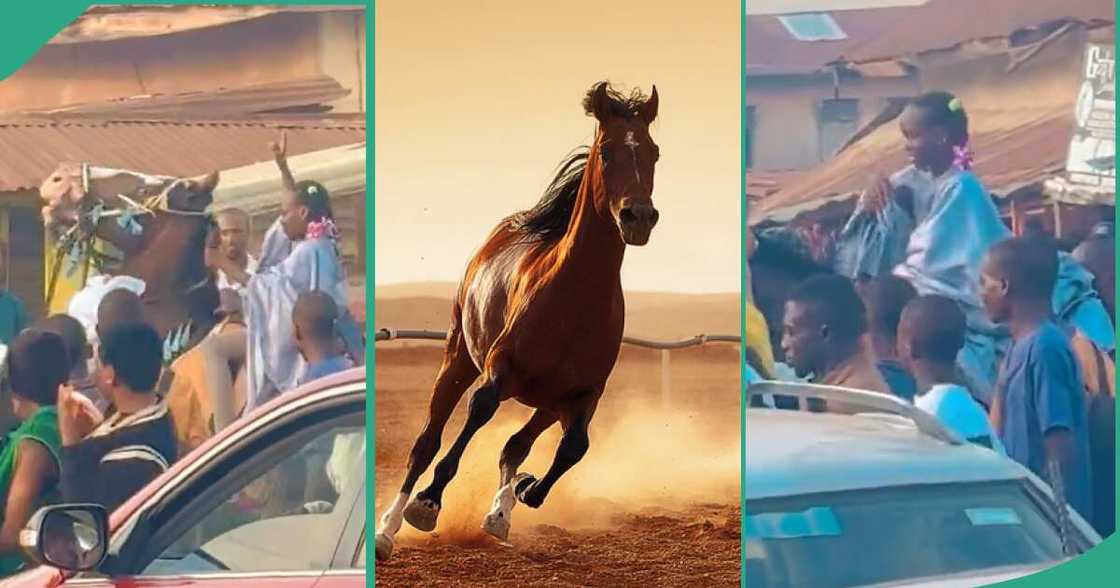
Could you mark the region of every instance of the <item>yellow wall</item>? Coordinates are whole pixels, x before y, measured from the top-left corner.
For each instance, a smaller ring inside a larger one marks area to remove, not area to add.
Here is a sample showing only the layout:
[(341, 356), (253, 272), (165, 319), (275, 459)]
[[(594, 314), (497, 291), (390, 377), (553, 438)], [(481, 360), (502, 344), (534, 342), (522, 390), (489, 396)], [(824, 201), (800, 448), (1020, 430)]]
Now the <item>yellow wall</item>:
[[(67, 277), (63, 266), (58, 277), (54, 295), (50, 306), (47, 310), (47, 314), (63, 313), (67, 311), (70, 298), (80, 289), (80, 273), (76, 272), (72, 277)], [(44, 272), (43, 297), (45, 302), (49, 287), (50, 278), (52, 274), (56, 248), (52, 236), (44, 235)]]

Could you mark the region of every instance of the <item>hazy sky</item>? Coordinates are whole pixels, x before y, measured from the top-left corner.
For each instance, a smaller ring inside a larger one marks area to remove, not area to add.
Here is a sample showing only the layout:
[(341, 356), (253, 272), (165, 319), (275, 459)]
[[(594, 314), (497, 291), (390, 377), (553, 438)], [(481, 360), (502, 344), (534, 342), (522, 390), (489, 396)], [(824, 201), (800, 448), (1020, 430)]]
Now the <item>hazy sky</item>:
[(593, 138), (595, 120), (584, 115), (580, 102), (588, 87), (602, 79), (648, 90), (656, 82), (660, 98), (659, 118), (650, 131), (661, 150), (653, 199), (662, 216), (646, 248), (628, 248), (622, 271), (627, 289), (688, 292), (735, 292), (740, 284), (740, 179), (739, 136), (740, 114), (739, 0), (693, 2), (576, 0), (567, 2), (451, 1), (379, 2), (376, 17), (376, 284), (458, 279), (470, 256), (502, 216), (534, 205), (564, 155)]

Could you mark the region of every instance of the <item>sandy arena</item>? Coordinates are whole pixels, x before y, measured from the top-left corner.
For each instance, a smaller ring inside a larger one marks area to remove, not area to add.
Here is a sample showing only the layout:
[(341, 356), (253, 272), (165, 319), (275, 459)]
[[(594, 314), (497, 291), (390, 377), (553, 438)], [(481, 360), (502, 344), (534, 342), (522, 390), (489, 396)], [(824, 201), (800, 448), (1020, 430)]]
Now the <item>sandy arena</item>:
[[(661, 399), (659, 352), (625, 346), (591, 428), (591, 448), (586, 457), (561, 479), (539, 511), (519, 505), (513, 510), (510, 546), (497, 543), (479, 528), (497, 488), (499, 451), (506, 440), (528, 417), (528, 409), (512, 401), (503, 404), (496, 417), (474, 438), (446, 494), (436, 533), (421, 533), (404, 524), (392, 560), (376, 565), (377, 586), (404, 586), (736, 586), (739, 582), (739, 435), (738, 348), (725, 343), (672, 351), (672, 396), (667, 406)], [(430, 390), (442, 353), (441, 347), (404, 342), (378, 344), (376, 403), (376, 507), (378, 516), (397, 493), (412, 442), (424, 422)], [(522, 470), (539, 475), (547, 469), (560, 437), (558, 425), (541, 436)], [(444, 434), (444, 450), (460, 429), (467, 402), (464, 397)], [(417, 486), (418, 491), (430, 481), (431, 467)]]

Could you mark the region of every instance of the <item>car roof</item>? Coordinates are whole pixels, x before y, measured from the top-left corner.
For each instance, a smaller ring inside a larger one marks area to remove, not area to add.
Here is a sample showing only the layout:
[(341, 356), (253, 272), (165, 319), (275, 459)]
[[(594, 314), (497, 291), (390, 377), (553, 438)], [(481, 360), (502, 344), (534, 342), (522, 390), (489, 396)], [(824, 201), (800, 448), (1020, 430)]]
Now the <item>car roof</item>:
[(1024, 479), (1028, 472), (1016, 463), (990, 450), (968, 443), (954, 445), (920, 432), (914, 424), (892, 415), (846, 415), (748, 407), (745, 419), (745, 471), (743, 493), (746, 500), (895, 486)]
[(155, 490), (174, 477), (196, 459), (205, 454), (214, 446), (249, 426), (256, 420), (288, 404), (297, 402), (306, 397), (332, 389), (336, 392), (325, 398), (333, 398), (351, 395), (364, 395), (366, 390), (355, 391), (346, 387), (351, 384), (365, 383), (366, 370), (364, 366), (353, 368), (315, 380), (277, 397), (238, 419), (185, 456), (181, 456), (170, 468), (134, 495), (112, 514), (110, 527), (114, 529), (144, 503)]

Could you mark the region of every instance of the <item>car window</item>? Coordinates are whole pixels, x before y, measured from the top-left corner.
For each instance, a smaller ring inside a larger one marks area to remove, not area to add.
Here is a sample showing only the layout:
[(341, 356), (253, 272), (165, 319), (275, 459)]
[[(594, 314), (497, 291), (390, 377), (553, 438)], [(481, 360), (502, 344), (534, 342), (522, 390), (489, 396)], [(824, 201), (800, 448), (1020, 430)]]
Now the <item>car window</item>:
[(918, 486), (823, 494), (747, 502), (744, 541), (747, 585), (765, 588), (793, 586), (855, 586), (918, 577), (933, 576), (1012, 565), (1038, 564), (1063, 558), (1061, 536), (1020, 482), (1010, 482)]
[(364, 427), (350, 419), (316, 433), (308, 439), (284, 448), (264, 464), (246, 465), (255, 469), (248, 477), (234, 468), (224, 477), (238, 481), (225, 488), (219, 497), (207, 499), (209, 510), (195, 515), (191, 524), (142, 571), (143, 576), (220, 573), (283, 572), (315, 571), (328, 569), (362, 480), (360, 474), (364, 460)]

